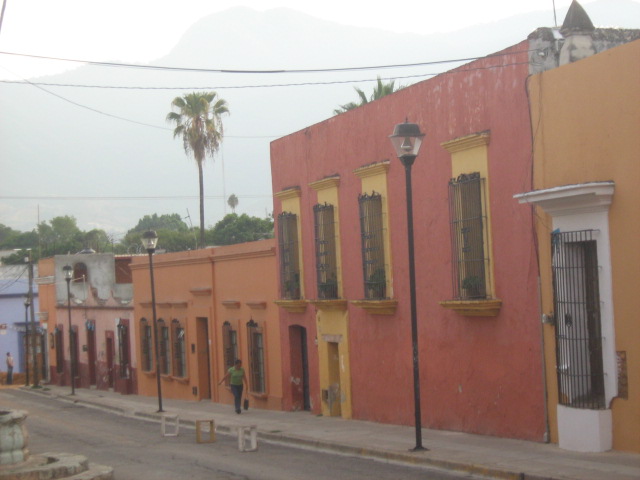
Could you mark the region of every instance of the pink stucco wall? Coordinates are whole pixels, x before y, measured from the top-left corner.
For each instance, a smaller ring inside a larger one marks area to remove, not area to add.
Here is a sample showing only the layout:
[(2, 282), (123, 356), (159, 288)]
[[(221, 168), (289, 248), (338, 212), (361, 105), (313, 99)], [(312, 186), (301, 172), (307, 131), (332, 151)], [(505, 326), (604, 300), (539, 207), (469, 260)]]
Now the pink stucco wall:
[[(399, 302), (395, 316), (374, 316), (349, 303), (348, 307), (353, 418), (403, 424), (413, 424), (413, 398), (404, 171), (388, 139), (395, 125), (406, 119), (419, 124), (426, 136), (413, 170), (414, 215), (423, 426), (541, 441), (545, 428), (536, 260), (531, 211), (520, 207), (512, 196), (531, 187), (531, 153), (530, 126), (525, 86), (527, 75), (527, 41), (501, 52), (508, 54), (479, 60), (446, 74), (421, 82), (384, 98), (272, 142), (271, 156), (274, 193), (296, 185), (301, 188), (303, 256), (307, 297), (314, 298), (315, 284), (312, 207), (317, 201), (317, 194), (307, 184), (338, 173), (340, 177), (339, 195), (344, 296), (348, 301), (363, 298), (357, 195), (361, 192), (361, 181), (352, 172), (363, 165), (390, 159), (392, 163), (388, 173), (389, 215), (395, 297)], [(487, 129), (492, 137), (488, 148), (493, 242), (492, 260), (496, 282), (496, 296), (504, 302), (497, 317), (465, 317), (441, 307), (437, 302), (452, 299), (447, 183), (451, 176), (451, 156), (440, 143)], [(284, 352), (288, 350), (286, 335), (288, 325), (305, 324), (309, 331), (311, 393), (315, 410), (319, 404), (317, 352), (313, 347), (315, 309), (309, 307), (303, 315), (281, 311)], [(275, 216), (282, 210), (279, 200), (275, 200)]]

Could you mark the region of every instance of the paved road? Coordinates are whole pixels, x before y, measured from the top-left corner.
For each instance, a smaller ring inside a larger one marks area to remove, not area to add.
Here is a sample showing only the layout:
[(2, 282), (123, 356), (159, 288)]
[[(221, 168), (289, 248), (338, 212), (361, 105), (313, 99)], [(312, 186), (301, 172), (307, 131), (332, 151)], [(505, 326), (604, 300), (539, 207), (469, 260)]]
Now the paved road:
[(78, 453), (87, 456), (91, 462), (113, 466), (116, 480), (174, 480), (179, 479), (202, 480), (287, 480), (291, 479), (334, 480), (396, 479), (409, 480), (451, 480), (472, 477), (378, 462), (371, 460), (325, 453), (307, 449), (298, 449), (260, 442), (258, 452), (239, 452), (234, 437), (219, 435), (215, 444), (196, 444), (194, 430), (183, 428), (179, 437), (161, 437), (158, 423), (124, 417), (103, 411), (45, 397), (36, 396), (17, 390), (0, 390), (0, 408), (28, 410), (27, 428), (30, 435), (30, 449), (33, 454), (48, 452)]

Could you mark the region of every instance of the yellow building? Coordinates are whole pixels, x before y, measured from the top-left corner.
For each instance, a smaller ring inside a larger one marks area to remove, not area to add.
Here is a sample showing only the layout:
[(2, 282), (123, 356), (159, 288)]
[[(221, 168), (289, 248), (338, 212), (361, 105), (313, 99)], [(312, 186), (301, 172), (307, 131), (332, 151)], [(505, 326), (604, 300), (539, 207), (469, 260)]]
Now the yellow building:
[(516, 196), (520, 202), (535, 205), (541, 279), (541, 294), (549, 418), (551, 439), (563, 448), (581, 451), (605, 451), (611, 449), (640, 452), (640, 323), (638, 319), (640, 296), (637, 291), (640, 263), (638, 207), (640, 198), (640, 40), (581, 59), (573, 58), (571, 63), (531, 77), (528, 86), (532, 118), (534, 190)]

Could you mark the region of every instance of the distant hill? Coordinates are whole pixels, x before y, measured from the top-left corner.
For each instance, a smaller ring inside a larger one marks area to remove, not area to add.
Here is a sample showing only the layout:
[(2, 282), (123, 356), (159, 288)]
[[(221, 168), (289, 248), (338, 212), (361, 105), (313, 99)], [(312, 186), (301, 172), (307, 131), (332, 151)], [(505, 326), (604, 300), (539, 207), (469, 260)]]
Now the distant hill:
[[(239, 198), (238, 212), (262, 217), (272, 209), (269, 152), (269, 141), (330, 117), (335, 107), (355, 99), (354, 85), (369, 92), (377, 75), (397, 78), (396, 84), (409, 85), (456, 65), (448, 64), (409, 68), (372, 70), (352, 72), (263, 74), (169, 72), (86, 66), (61, 74), (36, 80), (51, 83), (130, 87), (140, 86), (145, 88), (81, 88), (0, 84), (0, 156), (2, 164), (1, 195), (63, 195), (109, 196), (102, 200), (43, 200), (23, 201), (3, 200), (0, 206), (0, 222), (16, 228), (31, 229), (35, 222), (38, 204), (41, 221), (65, 214), (76, 216), (82, 229), (103, 228), (110, 232), (124, 232), (146, 214), (178, 213), (198, 221), (197, 170), (164, 120), (173, 98), (192, 90), (214, 89), (228, 101), (231, 114), (225, 121), (225, 141), (220, 155), (205, 171), (205, 195), (219, 198), (206, 200), (207, 224), (212, 225), (223, 217), (227, 196), (234, 192)], [(333, 68), (404, 64), (483, 56), (522, 41), (537, 27), (554, 25), (551, 10), (519, 16), (450, 33), (423, 35), (389, 33), (383, 30), (350, 27), (317, 19), (286, 8), (259, 12), (245, 8), (236, 8), (204, 18), (192, 26), (168, 55), (151, 65), (232, 70), (280, 70)], [(595, 26), (640, 27), (640, 4), (627, 0), (601, 0), (585, 6)], [(559, 24), (567, 9), (558, 12)]]

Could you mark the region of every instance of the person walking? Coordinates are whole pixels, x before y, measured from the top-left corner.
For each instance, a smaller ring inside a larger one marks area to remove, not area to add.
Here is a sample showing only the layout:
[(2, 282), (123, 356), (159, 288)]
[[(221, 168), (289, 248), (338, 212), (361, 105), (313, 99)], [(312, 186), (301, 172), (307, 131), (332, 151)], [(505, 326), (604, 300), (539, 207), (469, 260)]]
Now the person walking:
[(6, 357), (7, 374), (6, 383), (7, 385), (11, 385), (13, 382), (13, 376), (14, 360), (10, 352), (7, 352)]
[(230, 367), (226, 374), (218, 384), (219, 385), (228, 380), (234, 399), (235, 410), (237, 414), (241, 414), (241, 405), (244, 386), (247, 383), (245, 371), (242, 365), (242, 361), (238, 358), (232, 367)]

